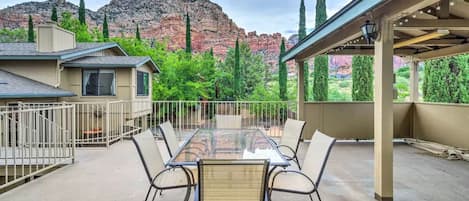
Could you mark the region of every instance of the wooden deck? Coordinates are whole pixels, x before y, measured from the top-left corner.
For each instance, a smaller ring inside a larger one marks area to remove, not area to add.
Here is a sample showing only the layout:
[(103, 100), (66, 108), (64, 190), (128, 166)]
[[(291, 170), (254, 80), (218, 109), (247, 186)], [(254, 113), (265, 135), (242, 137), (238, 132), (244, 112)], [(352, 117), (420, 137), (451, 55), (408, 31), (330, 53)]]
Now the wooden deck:
[[(80, 148), (77, 152), (77, 162), (57, 170), (49, 174), (10, 191), (0, 195), (0, 201), (82, 201), (89, 200), (112, 201), (140, 201), (144, 199), (148, 183), (140, 161), (132, 142), (127, 141), (117, 143), (109, 148)], [(449, 161), (431, 156), (424, 152), (400, 143), (395, 143), (395, 183), (395, 200), (402, 201), (469, 201), (469, 163), (462, 161)], [(347, 201), (351, 200), (364, 201), (373, 201), (373, 145), (369, 143), (351, 143), (339, 142), (335, 146), (320, 187), (320, 191), (324, 200), (331, 201)], [(273, 200), (305, 201), (309, 200), (307, 196), (292, 195), (285, 193), (274, 193)], [(181, 201), (181, 190), (165, 191), (158, 200), (173, 201)], [(301, 146), (301, 159), (308, 145), (304, 142)], [(160, 141), (162, 151), (166, 149)]]

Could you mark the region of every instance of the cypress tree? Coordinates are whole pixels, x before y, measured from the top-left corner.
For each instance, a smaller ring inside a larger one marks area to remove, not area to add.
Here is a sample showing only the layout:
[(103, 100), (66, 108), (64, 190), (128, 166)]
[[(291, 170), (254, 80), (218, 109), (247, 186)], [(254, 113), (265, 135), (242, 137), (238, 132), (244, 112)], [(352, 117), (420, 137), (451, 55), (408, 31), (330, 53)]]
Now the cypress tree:
[(35, 38), (34, 29), (32, 17), (33, 16), (29, 15), (28, 26), (28, 42), (35, 42)]
[[(328, 55), (321, 55), (314, 58), (314, 70), (313, 93), (313, 97), (315, 101), (328, 101), (328, 80), (329, 74), (328, 59)], [(327, 19), (326, 3), (325, 0), (317, 0), (316, 9), (316, 16), (315, 20), (316, 24), (315, 25), (316, 29), (324, 23)]]
[(353, 101), (373, 101), (373, 57), (369, 56), (354, 56), (352, 59), (352, 85), (353, 83), (352, 90), (352, 97)]
[(103, 37), (106, 42), (109, 38), (109, 33), (108, 26), (107, 15), (105, 12), (104, 16), (103, 29)]
[(79, 12), (78, 10), (79, 17), (78, 17), (81, 24), (86, 24), (86, 13), (84, 0), (80, 0), (79, 7)]
[(281, 61), (282, 56), (285, 54), (285, 42), (283, 38), (281, 44), (280, 48), (279, 65), (279, 96), (282, 101), (286, 101), (288, 100), (287, 93), (287, 68), (286, 63)]
[(190, 18), (188, 12), (186, 15), (186, 50), (185, 48), (186, 52), (186, 53), (190, 54), (192, 53), (191, 40), (191, 31)]
[(51, 21), (59, 22), (58, 21), (57, 9), (56, 6), (53, 6), (52, 11), (51, 17)]
[(210, 49), (209, 53), (212, 58), (214, 57), (213, 47), (211, 48)]
[(234, 77), (233, 75), (234, 83), (234, 94), (236, 99), (240, 98), (241, 96), (241, 77), (240, 58), (240, 52), (239, 43), (239, 39), (236, 40), (235, 49), (235, 54), (234, 73)]
[(139, 29), (139, 25), (137, 23), (136, 28), (136, 39), (139, 41), (141, 41), (141, 38)]
[[(306, 22), (305, 5), (304, 0), (301, 0), (300, 7), (300, 15), (299, 26), (298, 37), (300, 41), (306, 37)], [(309, 65), (307, 62), (303, 62), (304, 72), (304, 99), (305, 101), (309, 100), (309, 93), (310, 89), (309, 84), (309, 74), (310, 76), (309, 69)]]

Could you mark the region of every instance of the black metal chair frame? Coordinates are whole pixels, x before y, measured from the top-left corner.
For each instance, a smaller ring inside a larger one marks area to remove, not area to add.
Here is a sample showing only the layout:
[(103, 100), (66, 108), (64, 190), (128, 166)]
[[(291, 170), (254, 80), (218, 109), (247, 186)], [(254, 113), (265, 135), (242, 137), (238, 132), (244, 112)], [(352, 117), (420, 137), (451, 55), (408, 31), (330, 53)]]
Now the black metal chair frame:
[[(182, 166), (178, 166), (172, 167), (167, 168), (158, 173), (153, 179), (151, 176), (150, 171), (143, 157), (142, 152), (140, 147), (134, 138), (132, 136), (132, 141), (133, 141), (137, 149), (137, 151), (142, 162), (146, 173), (150, 183), (150, 186), (147, 192), (145, 197), (145, 201), (147, 201), (152, 188), (156, 188), (152, 199), (154, 201), (159, 190), (161, 194), (162, 190), (167, 190), (181, 188), (187, 188), (185, 197), (184, 201), (188, 201), (190, 196), (192, 186), (195, 185), (192, 181), (194, 180), (193, 177), (192, 172), (188, 169)], [(160, 187), (156, 185), (155, 184), (156, 179), (165, 172), (170, 171), (177, 169), (178, 168), (180, 168), (185, 173), (188, 184), (186, 185), (181, 185), (164, 187)], [(191, 177), (192, 174), (192, 179)]]

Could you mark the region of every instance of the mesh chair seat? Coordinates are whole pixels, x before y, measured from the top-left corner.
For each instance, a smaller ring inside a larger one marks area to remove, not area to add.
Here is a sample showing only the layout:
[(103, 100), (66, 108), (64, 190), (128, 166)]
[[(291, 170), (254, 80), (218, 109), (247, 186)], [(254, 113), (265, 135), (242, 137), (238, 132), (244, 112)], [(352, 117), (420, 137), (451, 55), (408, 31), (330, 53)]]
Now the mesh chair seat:
[[(310, 179), (300, 174), (292, 172), (284, 172), (286, 173), (281, 173), (276, 176), (275, 179), (274, 185), (272, 187), (272, 181), (273, 177), (270, 178), (269, 187), (273, 189), (273, 190), (289, 192), (294, 192), (306, 194), (309, 194), (315, 190), (315, 186), (313, 184)], [(271, 175), (275, 175), (275, 173), (280, 171), (273, 171), (275, 172)]]
[(240, 115), (216, 115), (216, 128), (223, 129), (238, 129), (242, 128), (242, 116)]

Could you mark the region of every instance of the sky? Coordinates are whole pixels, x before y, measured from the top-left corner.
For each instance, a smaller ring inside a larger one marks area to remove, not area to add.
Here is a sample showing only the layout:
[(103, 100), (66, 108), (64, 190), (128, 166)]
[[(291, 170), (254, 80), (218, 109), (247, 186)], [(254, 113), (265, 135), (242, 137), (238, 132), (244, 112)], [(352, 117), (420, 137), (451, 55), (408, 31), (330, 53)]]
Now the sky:
[[(246, 29), (247, 32), (253, 31), (257, 31), (258, 34), (263, 33), (274, 33), (278, 32), (287, 37), (298, 32), (299, 14), (300, 0), (210, 0), (218, 4), (219, 4), (228, 15), (239, 26)], [(314, 28), (314, 21), (316, 0), (305, 0), (307, 25), (307, 30), (310, 31)], [(352, 0), (326, 0), (328, 17), (330, 17)], [(85, 0), (86, 7), (91, 10), (96, 10), (110, 1), (111, 0)], [(31, 0), (0, 0), (0, 9), (20, 3), (29, 1)], [(79, 0), (67, 0), (78, 5)]]

